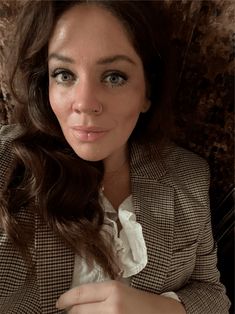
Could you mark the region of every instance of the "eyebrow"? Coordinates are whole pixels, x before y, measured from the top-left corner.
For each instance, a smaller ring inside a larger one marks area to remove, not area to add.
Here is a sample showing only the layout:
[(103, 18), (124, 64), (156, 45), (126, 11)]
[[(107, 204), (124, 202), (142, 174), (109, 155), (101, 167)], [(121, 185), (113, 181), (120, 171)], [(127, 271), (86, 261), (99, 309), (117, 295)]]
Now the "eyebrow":
[[(97, 64), (99, 65), (103, 65), (113, 63), (119, 61), (125, 61), (134, 65), (136, 65), (136, 63), (129, 57), (125, 55), (112, 55), (114, 56), (110, 56), (98, 59)], [(60, 61), (72, 64), (76, 62), (72, 59), (68, 57), (64, 56), (60, 54), (55, 53), (51, 53), (48, 58), (48, 61), (52, 59), (56, 59)]]
[(63, 62), (70, 63), (74, 63), (76, 62), (72, 59), (68, 57), (64, 56), (60, 54), (55, 53), (51, 53), (48, 58), (48, 61), (52, 59), (56, 59)]
[(115, 56), (106, 57), (102, 58), (97, 61), (97, 64), (102, 65), (112, 63), (118, 61), (126, 61), (132, 64), (136, 65), (136, 63), (129, 57), (125, 55), (113, 55)]

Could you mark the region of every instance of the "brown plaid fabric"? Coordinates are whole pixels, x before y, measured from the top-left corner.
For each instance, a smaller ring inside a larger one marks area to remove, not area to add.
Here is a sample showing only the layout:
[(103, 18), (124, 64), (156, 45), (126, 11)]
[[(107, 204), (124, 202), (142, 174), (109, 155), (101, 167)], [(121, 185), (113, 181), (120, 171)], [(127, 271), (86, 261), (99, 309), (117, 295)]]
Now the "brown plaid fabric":
[[(137, 221), (141, 222), (148, 252), (148, 264), (140, 273), (132, 277), (131, 283), (133, 287), (158, 294), (168, 291), (175, 291), (185, 305), (188, 314), (228, 314), (229, 303), (224, 287), (219, 281), (219, 273), (216, 267), (216, 247), (212, 236), (208, 196), (209, 174), (206, 162), (194, 154), (172, 144), (168, 145), (160, 154), (157, 148), (151, 156), (136, 144), (131, 146), (131, 176), (133, 200)], [(33, 225), (35, 229), (35, 235), (32, 241), (32, 253), (35, 263), (35, 270), (33, 274), (29, 274), (20, 256), (4, 233), (0, 231), (0, 314), (45, 314), (64, 313), (55, 308), (55, 302), (60, 295), (70, 288), (74, 264), (74, 255), (54, 233), (38, 218), (37, 213), (33, 214), (26, 209), (22, 209), (19, 213), (17, 219), (27, 224)], [(0, 130), (0, 195), (14, 159), (11, 152), (11, 140), (21, 130), (15, 126), (2, 126)]]

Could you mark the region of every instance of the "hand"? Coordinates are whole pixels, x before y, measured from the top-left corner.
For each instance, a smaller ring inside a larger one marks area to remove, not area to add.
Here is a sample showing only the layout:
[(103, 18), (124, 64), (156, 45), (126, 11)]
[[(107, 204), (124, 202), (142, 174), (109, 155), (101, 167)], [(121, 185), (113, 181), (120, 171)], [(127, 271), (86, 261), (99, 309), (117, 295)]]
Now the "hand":
[(183, 305), (181, 303), (170, 298), (150, 293), (144, 292), (140, 290), (132, 288), (118, 281), (105, 281), (107, 282), (85, 284), (74, 288), (61, 295), (56, 304), (57, 308), (62, 309), (67, 309), (67, 314), (133, 314), (131, 313), (140, 314), (168, 314), (186, 314)]

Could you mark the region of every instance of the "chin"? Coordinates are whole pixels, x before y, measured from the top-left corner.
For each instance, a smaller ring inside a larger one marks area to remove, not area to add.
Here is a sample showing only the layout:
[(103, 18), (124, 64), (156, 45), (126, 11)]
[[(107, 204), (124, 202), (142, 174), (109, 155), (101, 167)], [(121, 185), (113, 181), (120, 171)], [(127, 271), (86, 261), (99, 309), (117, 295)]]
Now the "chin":
[(77, 149), (72, 147), (77, 156), (86, 161), (95, 162), (103, 160), (105, 158), (102, 154), (102, 156), (96, 152), (92, 151), (88, 152), (81, 151)]

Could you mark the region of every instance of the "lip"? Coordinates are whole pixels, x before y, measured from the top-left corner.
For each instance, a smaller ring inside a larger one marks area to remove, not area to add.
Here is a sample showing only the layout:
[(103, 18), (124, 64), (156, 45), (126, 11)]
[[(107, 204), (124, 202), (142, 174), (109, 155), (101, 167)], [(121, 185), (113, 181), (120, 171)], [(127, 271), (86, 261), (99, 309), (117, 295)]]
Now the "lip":
[(108, 130), (98, 127), (93, 127), (95, 126), (90, 127), (84, 126), (75, 126), (71, 128), (72, 130), (73, 135), (79, 140), (82, 142), (93, 142), (101, 138), (108, 133)]
[(72, 126), (72, 130), (73, 129), (77, 131), (92, 132), (106, 132), (107, 130), (103, 128), (96, 126), (84, 126), (80, 125), (82, 126)]

